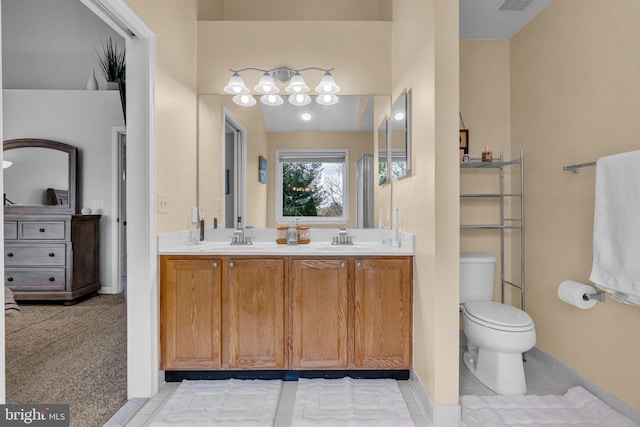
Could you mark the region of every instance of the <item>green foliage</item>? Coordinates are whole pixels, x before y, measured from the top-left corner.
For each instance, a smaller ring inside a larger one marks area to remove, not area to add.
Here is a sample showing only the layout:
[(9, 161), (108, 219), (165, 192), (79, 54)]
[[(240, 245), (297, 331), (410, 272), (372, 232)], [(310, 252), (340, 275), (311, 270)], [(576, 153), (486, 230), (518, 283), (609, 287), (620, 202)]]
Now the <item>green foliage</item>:
[(102, 55), (98, 55), (98, 63), (103, 75), (107, 82), (116, 82), (120, 78), (123, 82), (126, 76), (125, 69), (126, 64), (125, 57), (125, 52), (124, 48), (121, 53), (118, 50), (117, 42), (114, 42), (110, 36), (105, 45), (103, 42), (103, 50)]
[(303, 163), (294, 162), (290, 163), (283, 163), (283, 216), (318, 216), (317, 207), (322, 203), (322, 197), (318, 188), (318, 181), (322, 171), (322, 163)]

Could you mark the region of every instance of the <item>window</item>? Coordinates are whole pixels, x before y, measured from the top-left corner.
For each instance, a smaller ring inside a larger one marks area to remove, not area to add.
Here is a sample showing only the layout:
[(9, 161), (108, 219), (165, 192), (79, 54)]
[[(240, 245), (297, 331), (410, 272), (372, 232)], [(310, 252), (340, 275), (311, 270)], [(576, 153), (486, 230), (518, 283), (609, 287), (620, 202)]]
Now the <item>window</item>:
[(290, 223), (294, 218), (298, 218), (301, 223), (314, 224), (344, 224), (348, 222), (348, 153), (347, 149), (315, 150), (276, 150), (276, 210), (275, 215), (277, 223)]

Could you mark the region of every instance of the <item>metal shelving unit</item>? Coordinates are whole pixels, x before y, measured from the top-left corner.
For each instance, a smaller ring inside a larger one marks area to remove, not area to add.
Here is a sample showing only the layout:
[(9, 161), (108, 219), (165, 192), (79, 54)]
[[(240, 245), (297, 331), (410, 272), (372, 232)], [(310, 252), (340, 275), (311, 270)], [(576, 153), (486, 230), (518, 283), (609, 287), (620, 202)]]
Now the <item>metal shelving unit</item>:
[[(500, 222), (496, 224), (460, 224), (461, 230), (470, 229), (491, 229), (500, 230), (500, 241), (501, 253), (500, 257), (501, 271), (501, 301), (504, 302), (505, 284), (521, 290), (521, 308), (525, 311), (525, 247), (524, 192), (524, 154), (521, 150), (519, 159), (504, 161), (502, 151), (498, 158), (491, 162), (483, 162), (479, 159), (474, 158), (467, 162), (460, 162), (461, 171), (468, 169), (497, 169), (499, 173), (499, 193), (460, 194), (461, 200), (472, 198), (494, 198), (499, 200), (500, 214)], [(505, 278), (505, 230), (520, 230), (520, 279), (519, 285)], [(516, 193), (505, 193), (504, 176), (505, 167), (519, 166), (520, 191)], [(505, 218), (505, 201), (512, 198), (520, 198), (520, 218)]]

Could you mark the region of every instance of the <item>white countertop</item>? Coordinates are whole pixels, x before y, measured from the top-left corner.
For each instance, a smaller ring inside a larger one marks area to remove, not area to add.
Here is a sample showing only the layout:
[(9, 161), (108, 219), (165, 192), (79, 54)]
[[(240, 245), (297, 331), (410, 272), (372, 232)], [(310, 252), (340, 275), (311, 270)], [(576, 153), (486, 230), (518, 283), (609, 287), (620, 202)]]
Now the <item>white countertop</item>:
[(353, 237), (353, 245), (331, 245), (332, 235), (336, 234), (336, 230), (311, 230), (311, 242), (307, 244), (289, 245), (275, 243), (275, 229), (249, 229), (246, 233), (252, 237), (253, 245), (231, 245), (230, 241), (233, 230), (207, 229), (205, 235), (205, 241), (193, 244), (189, 243), (190, 232), (174, 233), (158, 236), (158, 255), (193, 255), (248, 256), (410, 256), (414, 255), (413, 244), (413, 234), (400, 233), (400, 247), (392, 246), (389, 239), (390, 231), (386, 229), (348, 230), (349, 235)]

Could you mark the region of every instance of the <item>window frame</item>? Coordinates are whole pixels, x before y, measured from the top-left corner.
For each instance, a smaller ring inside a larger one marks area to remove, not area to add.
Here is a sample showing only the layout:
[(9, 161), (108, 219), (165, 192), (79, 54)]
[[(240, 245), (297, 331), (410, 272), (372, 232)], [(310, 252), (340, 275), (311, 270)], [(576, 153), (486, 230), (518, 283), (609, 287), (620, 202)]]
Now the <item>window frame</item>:
[[(299, 224), (317, 225), (324, 224), (347, 224), (349, 220), (349, 190), (350, 186), (349, 177), (349, 149), (335, 148), (337, 149), (277, 149), (275, 155), (275, 220), (278, 225), (290, 225), (295, 218)], [(283, 181), (283, 156), (292, 157), (290, 156), (300, 157), (302, 162), (310, 162), (317, 161), (323, 157), (340, 157), (344, 159), (343, 175), (343, 208), (341, 217), (319, 217), (301, 216), (291, 217), (282, 215), (283, 201), (283, 193), (282, 189)]]

